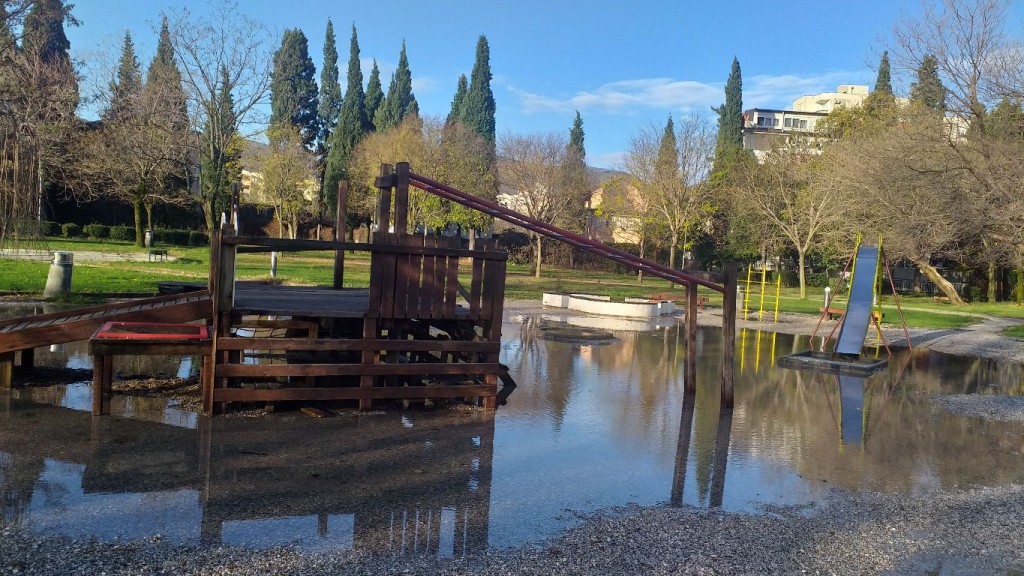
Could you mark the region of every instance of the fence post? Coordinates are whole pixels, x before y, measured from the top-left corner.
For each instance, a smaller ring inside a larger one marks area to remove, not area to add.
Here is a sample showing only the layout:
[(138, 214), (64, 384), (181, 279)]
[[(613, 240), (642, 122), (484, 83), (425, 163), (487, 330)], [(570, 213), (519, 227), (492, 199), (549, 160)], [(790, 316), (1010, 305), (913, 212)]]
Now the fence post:
[(734, 400), (734, 372), (735, 350), (736, 321), (737, 267), (735, 263), (726, 265), (726, 274), (723, 297), (723, 346), (721, 403), (722, 407), (732, 408)]
[[(335, 241), (340, 242), (344, 242), (347, 231), (347, 194), (348, 190), (347, 181), (341, 180), (338, 185), (335, 231)], [(336, 250), (335, 255), (333, 289), (342, 289), (344, 280), (344, 267), (345, 257), (344, 250)]]

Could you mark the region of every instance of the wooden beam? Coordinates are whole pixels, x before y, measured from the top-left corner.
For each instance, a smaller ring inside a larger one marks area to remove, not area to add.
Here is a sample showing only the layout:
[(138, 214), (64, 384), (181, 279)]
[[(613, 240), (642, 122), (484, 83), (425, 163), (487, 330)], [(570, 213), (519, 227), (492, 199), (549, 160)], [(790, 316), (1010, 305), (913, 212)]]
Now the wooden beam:
[[(463, 258), (476, 258), (488, 260), (507, 260), (509, 253), (499, 250), (472, 250), (449, 247), (435, 247), (388, 245), (369, 243), (325, 241), (298, 239), (266, 238), (230, 236), (224, 238), (224, 245), (237, 245), (237, 253), (263, 253), (275, 251), (286, 252), (343, 250), (352, 251), (367, 251), (375, 253), (389, 253), (435, 255), (440, 255)], [(373, 236), (378, 237), (386, 233), (378, 232)]]
[(357, 375), (361, 376), (436, 375), (476, 375), (503, 372), (507, 369), (499, 363), (434, 363), (430, 364), (255, 364), (218, 364), (215, 369), (216, 378), (282, 377), (289, 376), (334, 376)]
[(378, 231), (385, 233), (389, 232), (391, 219), (391, 199), (392, 189), (394, 182), (391, 165), (387, 164), (381, 164), (379, 176), (377, 182), (379, 193), (377, 212), (377, 223)]
[(483, 342), (440, 340), (399, 340), (377, 339), (324, 339), (312, 340), (301, 338), (261, 338), (223, 337), (218, 339), (219, 350), (273, 350), (296, 351), (371, 351), (430, 352), (434, 351), (496, 353), (500, 351), (500, 342)]
[(496, 385), (421, 386), (385, 387), (304, 388), (258, 389), (245, 389), (235, 388), (215, 390), (214, 400), (218, 402), (247, 401), (329, 400), (364, 399), (402, 399), (456, 397), (493, 397), (497, 392)]
[(394, 184), (395, 196), (395, 232), (402, 234), (408, 234), (408, 214), (409, 180), (410, 169), (408, 162), (398, 162), (395, 167), (395, 180)]
[(13, 372), (15, 351), (9, 351), (0, 353), (0, 390), (10, 390), (13, 386)]

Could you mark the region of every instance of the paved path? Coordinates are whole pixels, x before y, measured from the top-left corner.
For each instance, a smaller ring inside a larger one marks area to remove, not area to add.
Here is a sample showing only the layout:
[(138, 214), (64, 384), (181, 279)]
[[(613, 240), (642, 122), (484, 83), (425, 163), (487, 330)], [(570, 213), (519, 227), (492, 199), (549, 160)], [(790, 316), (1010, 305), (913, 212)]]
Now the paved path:
[[(124, 261), (145, 262), (150, 261), (149, 250), (142, 252), (110, 252), (88, 251), (69, 251), (74, 255), (73, 260), (77, 262), (92, 261), (100, 261), (115, 262)], [(55, 250), (11, 249), (0, 250), (0, 259), (34, 260), (43, 261), (50, 261)], [(165, 256), (165, 261), (175, 261), (176, 257)], [(67, 249), (61, 252), (69, 252)]]

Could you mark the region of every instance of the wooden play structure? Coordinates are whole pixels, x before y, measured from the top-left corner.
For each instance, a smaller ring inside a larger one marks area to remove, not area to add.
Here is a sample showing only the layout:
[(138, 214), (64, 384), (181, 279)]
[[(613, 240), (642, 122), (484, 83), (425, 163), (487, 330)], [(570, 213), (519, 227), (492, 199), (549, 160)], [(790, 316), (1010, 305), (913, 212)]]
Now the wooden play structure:
[[(98, 369), (94, 378), (95, 414), (106, 413), (111, 355), (133, 353), (131, 337), (110, 344), (96, 331), (107, 322), (178, 323), (208, 320), (210, 338), (182, 341), (138, 331), (140, 353), (193, 353), (208, 359), (201, 374), (204, 413), (222, 413), (230, 402), (355, 401), (365, 411), (378, 400), (471, 399), (491, 411), (514, 386), (499, 359), (507, 254), (488, 240), (479, 240), (473, 250), (461, 248), (460, 239), (407, 233), (410, 186), (644, 272), (687, 287), (685, 388), (690, 395), (696, 392), (696, 313), (703, 303), (697, 292), (698, 285), (723, 294), (723, 331), (722, 403), (733, 404), (733, 367), (735, 351), (736, 267), (720, 275), (672, 269), (574, 234), (411, 172), (408, 163), (395, 166), (383, 165), (376, 183), (379, 193), (376, 211), (378, 229), (367, 243), (344, 242), (347, 198), (346, 183), (339, 185), (335, 241), (276, 239), (238, 235), (236, 222), (227, 222), (211, 236), (209, 290), (53, 315), (0, 323), (0, 387), (9, 387), (15, 351), (21, 351), (22, 366), (31, 366), (32, 347), (91, 338)], [(239, 281), (234, 270), (239, 253), (323, 251), (335, 251), (334, 283), (329, 287), (270, 285)], [(343, 288), (345, 251), (362, 251), (370, 253), (369, 288)], [(57, 340), (40, 330), (39, 322), (68, 327)]]

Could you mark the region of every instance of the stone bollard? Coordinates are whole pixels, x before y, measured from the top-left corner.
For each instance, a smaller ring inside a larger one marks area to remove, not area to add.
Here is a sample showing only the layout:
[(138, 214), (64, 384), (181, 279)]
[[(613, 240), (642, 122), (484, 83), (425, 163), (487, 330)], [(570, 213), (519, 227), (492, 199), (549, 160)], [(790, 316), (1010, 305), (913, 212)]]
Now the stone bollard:
[(55, 252), (53, 256), (53, 260), (49, 269), (47, 280), (43, 293), (44, 297), (48, 298), (71, 292), (73, 264), (73, 253), (69, 252)]

